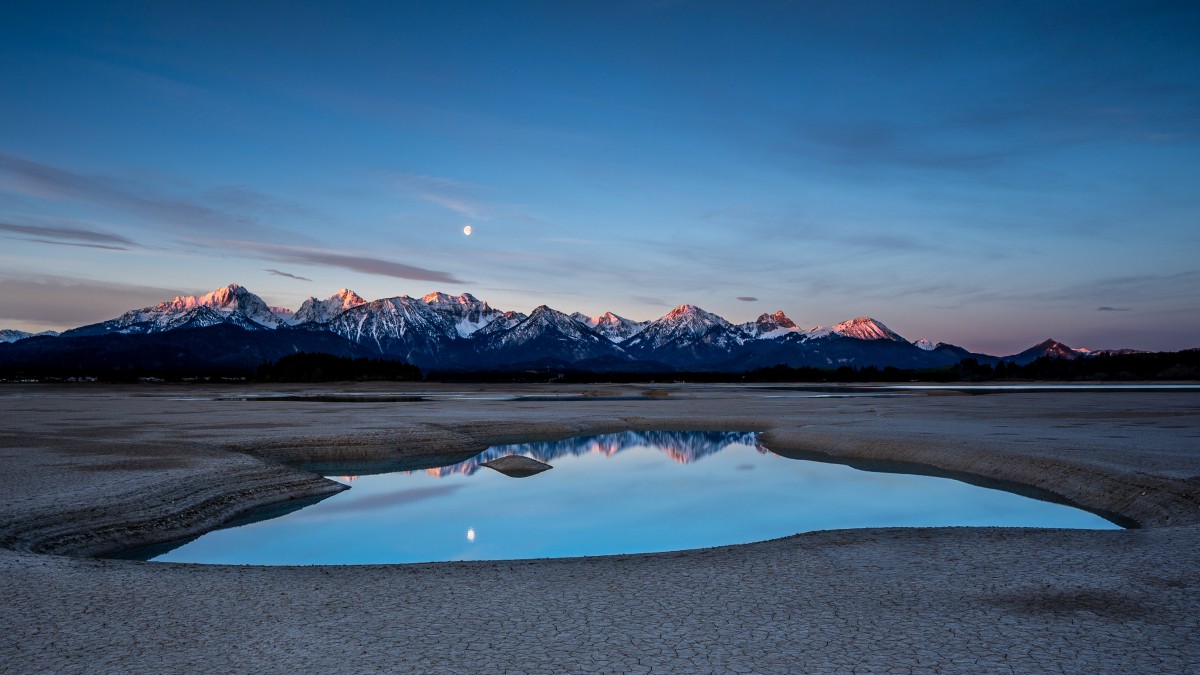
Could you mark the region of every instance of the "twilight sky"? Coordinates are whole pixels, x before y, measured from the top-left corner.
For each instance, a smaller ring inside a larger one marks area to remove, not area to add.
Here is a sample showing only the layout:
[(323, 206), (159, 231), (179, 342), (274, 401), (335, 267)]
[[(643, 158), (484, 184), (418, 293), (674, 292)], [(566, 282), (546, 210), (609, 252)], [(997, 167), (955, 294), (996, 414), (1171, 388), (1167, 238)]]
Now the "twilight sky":
[(6, 4), (0, 15), (0, 327), (39, 330), (91, 323), (186, 292), (205, 292), (236, 280), (274, 305), (295, 306), (347, 286), (368, 298), (468, 291), (502, 309), (526, 311), (537, 305), (650, 320), (687, 301), (738, 322), (780, 308), (804, 327), (871, 315), (911, 339), (926, 337), (993, 353), (1013, 353), (1049, 336), (1075, 346), (1171, 349), (1200, 346), (1200, 6), (1194, 2), (964, 3), (617, 1), (588, 3), (39, 2)]

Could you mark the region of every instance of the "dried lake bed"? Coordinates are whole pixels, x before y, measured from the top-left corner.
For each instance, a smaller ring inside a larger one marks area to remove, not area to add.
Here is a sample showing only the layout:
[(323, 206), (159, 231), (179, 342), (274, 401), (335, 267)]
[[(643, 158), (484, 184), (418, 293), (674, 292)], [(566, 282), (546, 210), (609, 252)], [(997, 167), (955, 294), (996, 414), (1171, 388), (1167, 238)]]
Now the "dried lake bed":
[[(1200, 562), (1200, 391), (992, 391), (772, 388), (699, 386), (546, 386), (480, 387), (415, 384), (318, 387), (6, 386), (0, 389), (0, 571), (0, 669), (13, 671), (368, 670), (446, 672), (955, 670), (1186, 671), (1200, 668)], [(407, 470), (474, 455), (492, 445), (630, 430), (759, 430), (762, 443), (781, 455), (875, 468), (919, 470), (1051, 496), (1141, 525), (1123, 532), (1008, 528), (898, 528), (826, 531), (737, 546), (668, 553), (572, 559), (363, 566), (258, 567), (156, 563), (90, 558), (134, 546), (199, 534), (256, 508), (277, 508), (342, 489), (308, 470), (383, 461)]]

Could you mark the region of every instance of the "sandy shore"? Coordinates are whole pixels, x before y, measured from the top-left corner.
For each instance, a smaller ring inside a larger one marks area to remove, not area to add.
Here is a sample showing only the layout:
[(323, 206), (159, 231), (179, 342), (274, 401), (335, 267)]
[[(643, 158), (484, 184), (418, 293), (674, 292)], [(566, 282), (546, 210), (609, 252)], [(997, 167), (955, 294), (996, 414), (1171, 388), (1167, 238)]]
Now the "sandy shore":
[[(1056, 393), (810, 399), (788, 389), (666, 386), (666, 396), (642, 397), (643, 386), (477, 388), (468, 386), (226, 387), (61, 387), (8, 385), (0, 393), (0, 671), (225, 671), (370, 670), (438, 672), (693, 671), (748, 672), (853, 671), (1197, 671), (1200, 659), (1200, 393)], [(145, 563), (84, 557), (204, 532), (249, 509), (341, 489), (288, 463), (463, 456), (493, 444), (630, 429), (757, 429), (774, 452), (875, 466), (898, 463), (976, 479), (1006, 481), (1139, 523), (1140, 529), (1111, 532), (970, 528), (850, 530), (809, 534), (750, 545), (665, 554), (563, 560), (357, 567), (234, 567)], [(245, 394), (375, 394), (352, 402), (245, 399)]]

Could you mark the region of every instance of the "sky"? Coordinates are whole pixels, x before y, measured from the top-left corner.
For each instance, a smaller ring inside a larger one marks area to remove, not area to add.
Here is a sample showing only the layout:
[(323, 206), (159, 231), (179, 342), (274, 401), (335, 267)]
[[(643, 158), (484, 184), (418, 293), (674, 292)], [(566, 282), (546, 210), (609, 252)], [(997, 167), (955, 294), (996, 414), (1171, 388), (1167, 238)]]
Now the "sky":
[(1175, 349), (1200, 346), (1200, 4), (1148, 2), (627, 2), (213, 2), (7, 2), (0, 18), (0, 328), (59, 329), (95, 322), (181, 294), (203, 293), (236, 281), (279, 307), (348, 287), (368, 299), (442, 291), (473, 294), (498, 308), (529, 312), (534, 306), (651, 320), (686, 302), (740, 322), (780, 309), (805, 328), (870, 315), (902, 334), (1007, 355), (1051, 336), (1077, 347)]

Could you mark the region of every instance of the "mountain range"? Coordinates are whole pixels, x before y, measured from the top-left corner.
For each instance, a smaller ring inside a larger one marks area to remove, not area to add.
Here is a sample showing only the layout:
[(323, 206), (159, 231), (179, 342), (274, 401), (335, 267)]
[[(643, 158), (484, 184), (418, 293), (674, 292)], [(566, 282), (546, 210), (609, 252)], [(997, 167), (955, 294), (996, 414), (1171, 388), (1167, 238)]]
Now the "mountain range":
[(970, 357), (987, 364), (1003, 360), (1023, 365), (1043, 356), (1067, 359), (1086, 358), (1103, 352), (1073, 349), (1051, 339), (1014, 355), (997, 357), (923, 339), (911, 342), (875, 319), (863, 316), (828, 327), (800, 328), (781, 311), (738, 325), (696, 306), (683, 304), (654, 321), (636, 321), (608, 312), (599, 316), (563, 313), (542, 304), (528, 314), (499, 310), (467, 293), (456, 296), (435, 292), (420, 298), (401, 296), (368, 301), (346, 288), (325, 299), (309, 298), (296, 311), (275, 307), (236, 283), (203, 295), (177, 297), (150, 307), (131, 310), (110, 320), (73, 329), (59, 335), (0, 330), (0, 365), (85, 365), (103, 362), (114, 368), (148, 366), (178, 369), (252, 369), (263, 363), (295, 352), (324, 352), (342, 356), (402, 359), (429, 371), (520, 370), (547, 368), (639, 372), (700, 371), (737, 372), (778, 365), (835, 368), (844, 366), (916, 369), (948, 366)]

